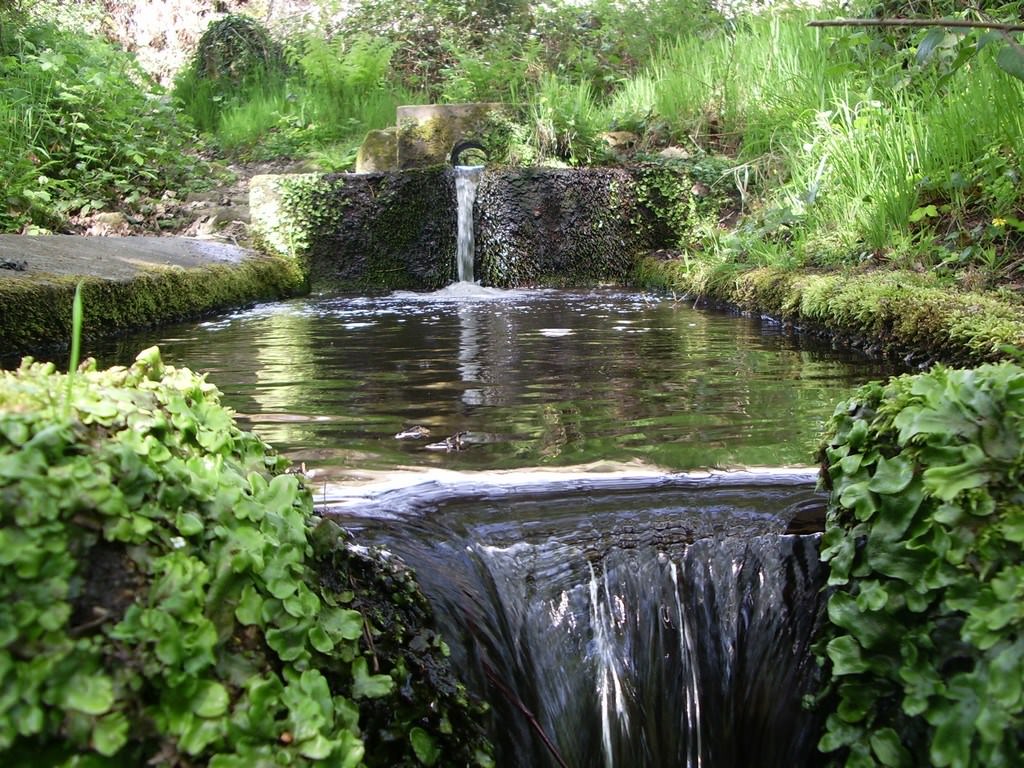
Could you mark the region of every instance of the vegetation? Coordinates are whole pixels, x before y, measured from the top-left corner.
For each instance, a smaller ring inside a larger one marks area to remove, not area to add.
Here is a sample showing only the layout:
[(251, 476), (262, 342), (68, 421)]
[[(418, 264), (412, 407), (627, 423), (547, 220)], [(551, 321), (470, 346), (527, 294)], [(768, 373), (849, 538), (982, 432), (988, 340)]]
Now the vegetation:
[(91, 361), (65, 375), (27, 359), (17, 371), (0, 374), (0, 756), (8, 766), (269, 765), (389, 766), (492, 765), (476, 708), (450, 674), (444, 645), (430, 627), (428, 609), (410, 574), (395, 562), (350, 546), (336, 525), (313, 516), (310, 491), (260, 439), (238, 429), (214, 386), (187, 370), (165, 367), (156, 348), (143, 351), (132, 367), (98, 371)]
[(689, 264), (684, 260), (649, 257), (638, 262), (631, 279), (638, 286), (680, 294), (695, 295), (750, 311), (769, 314), (811, 333), (824, 333), (851, 346), (862, 348), (872, 353), (921, 365), (938, 360), (951, 364), (967, 365), (1003, 359), (1024, 347), (1024, 325), (1019, 297), (1011, 291), (976, 292), (951, 289), (939, 275), (902, 270), (872, 271), (843, 270), (826, 273), (808, 273), (780, 267), (741, 268), (734, 265), (717, 265), (704, 261)]
[(133, 59), (103, 41), (47, 22), (31, 20), (0, 4), (0, 175), (4, 180), (3, 199), (0, 203), (0, 232), (58, 228), (69, 215), (114, 208), (143, 213), (167, 190), (186, 191), (198, 176), (198, 158), (188, 150), (195, 141), (191, 132)]
[(1024, 369), (1008, 362), (967, 371), (937, 367), (925, 374), (867, 386), (836, 409), (822, 457), (833, 490), (821, 555), (829, 565), (828, 623), (819, 650), (831, 679), (832, 712), (819, 747), (845, 766), (1020, 766), (1024, 728), (1024, 603), (1021, 599), (1024, 582), (1024, 510), (1021, 486), (1021, 461), (1024, 436)]
[[(89, 339), (227, 309), (262, 299), (284, 298), (306, 289), (305, 276), (298, 265), (291, 260), (267, 256), (253, 256), (235, 265), (216, 264), (185, 269), (151, 267), (141, 268), (129, 279), (114, 280), (86, 279), (81, 286), (86, 302), (84, 313), (84, 335)], [(70, 300), (76, 286), (71, 278), (47, 275), (7, 277), (0, 271), (0, 347), (8, 357), (25, 354), (44, 347), (66, 344), (71, 326)]]
[[(311, 158), (325, 171), (349, 168), (365, 132), (392, 124), (396, 104), (423, 101), (497, 100), (516, 107), (491, 161), (513, 164), (603, 164), (654, 156), (667, 145), (694, 156), (723, 157), (726, 168), (712, 186), (740, 192), (740, 215), (684, 244), (688, 261), (756, 266), (827, 267), (857, 264), (931, 271), (975, 289), (1018, 280), (1024, 231), (1024, 123), (1024, 55), (1017, 34), (984, 28), (900, 27), (807, 28), (810, 19), (840, 14), (840, 9), (744, 11), (742, 4), (663, 0), (632, 3), (598, 0), (582, 5), (511, 0), (430, 0), (415, 4), (362, 0), (343, 15), (325, 0), (312, 21), (267, 29), (251, 16), (227, 15), (211, 25), (176, 81), (171, 104), (128, 59), (97, 39), (54, 27), (5, 6), (0, 44), (0, 110), (8, 116), (0, 135), (0, 170), (10, 182), (0, 228), (57, 227), (65, 217), (103, 207), (140, 208), (167, 188), (185, 188), (194, 162), (187, 151), (190, 122), (213, 150), (238, 159)], [(957, 19), (968, 23), (1020, 21), (1021, 2), (885, 2), (844, 8), (843, 15)], [(608, 146), (606, 131), (625, 133), (625, 149)]]

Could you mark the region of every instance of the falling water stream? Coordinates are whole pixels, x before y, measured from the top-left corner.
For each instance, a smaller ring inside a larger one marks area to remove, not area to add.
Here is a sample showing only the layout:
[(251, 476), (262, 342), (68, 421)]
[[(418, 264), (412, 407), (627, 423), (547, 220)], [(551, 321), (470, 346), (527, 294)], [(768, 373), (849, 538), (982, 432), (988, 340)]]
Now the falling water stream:
[(355, 531), (361, 541), (387, 547), (414, 567), (452, 650), (452, 661), (471, 689), (491, 703), (499, 768), (814, 767), (819, 716), (801, 707), (802, 696), (814, 688), (816, 668), (807, 650), (821, 607), (822, 574), (817, 561), (817, 538), (803, 522), (821, 516), (822, 502), (809, 465), (826, 419), (853, 387), (894, 370), (787, 330), (767, 320), (696, 309), (687, 303), (622, 291), (493, 291), (465, 281), (439, 293), (380, 296), (313, 295), (121, 339), (89, 350), (103, 364), (128, 363), (142, 347), (159, 342), (166, 362), (208, 372), (245, 427), (255, 430), (309, 473), (317, 504)]
[(457, 211), (457, 253), (456, 257), (458, 280), (464, 283), (474, 283), (474, 261), (475, 249), (474, 240), (473, 209), (477, 186), (483, 171), (483, 166), (455, 166), (455, 176)]

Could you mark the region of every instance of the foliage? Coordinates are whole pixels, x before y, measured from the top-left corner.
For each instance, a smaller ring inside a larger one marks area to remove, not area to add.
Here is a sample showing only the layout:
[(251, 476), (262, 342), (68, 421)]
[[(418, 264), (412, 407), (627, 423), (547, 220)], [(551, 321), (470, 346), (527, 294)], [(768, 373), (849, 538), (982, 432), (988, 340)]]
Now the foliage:
[(194, 57), (194, 67), (198, 76), (208, 80), (225, 82), (227, 87), (237, 87), (252, 79), (285, 68), (282, 47), (272, 39), (268, 31), (252, 18), (236, 14), (229, 14), (211, 23), (199, 39)]
[[(311, 516), (311, 497), (300, 476), (283, 472), (285, 462), (256, 437), (238, 429), (214, 386), (187, 370), (165, 367), (156, 348), (141, 353), (133, 367), (98, 371), (90, 361), (67, 378), (29, 359), (0, 380), (0, 752), (5, 765), (208, 765), (222, 767), (270, 764), (415, 765), (426, 741), (455, 765), (490, 764), (463, 690), (448, 677), (443, 645), (423, 624), (426, 609), (409, 575), (395, 564), (381, 564), (347, 546), (335, 526)], [(373, 615), (365, 607), (380, 601), (395, 606)], [(388, 627), (373, 623), (379, 616), (392, 617)], [(418, 636), (418, 652), (408, 646)]]
[(896, 49), (868, 31), (852, 28), (824, 30), (806, 29), (807, 12), (742, 18), (733, 34), (685, 35), (663, 50), (610, 100), (611, 120), (655, 136), (665, 131), (675, 138), (737, 156), (745, 177), (737, 179), (745, 196), (756, 189), (767, 190), (749, 200), (750, 217), (734, 236), (716, 241), (715, 250), (730, 260), (830, 266), (867, 259), (892, 258), (901, 266), (942, 264), (955, 270), (982, 269), (1005, 280), (1019, 270), (1019, 240), (1012, 222), (1022, 219), (1024, 195), (1020, 184), (1024, 87), (998, 68), (994, 46), (978, 46), (979, 38), (950, 32), (940, 43), (929, 43), (929, 29), (915, 31), (916, 49)]
[(835, 707), (819, 747), (845, 766), (1020, 766), (1024, 729), (1024, 550), (1024, 493), (1021, 486), (1024, 431), (1024, 368), (1006, 363), (967, 371), (937, 367), (928, 373), (869, 385), (836, 409), (823, 457), (832, 491), (821, 556), (830, 568), (829, 622), (818, 652), (827, 664)]
[(184, 191), (197, 175), (198, 162), (188, 150), (195, 140), (130, 57), (99, 40), (4, 12), (0, 34), (0, 175), (4, 180), (4, 198), (0, 203), (0, 231), (18, 231), (28, 226), (56, 228), (70, 215), (105, 208), (122, 207), (130, 211), (167, 190)]
[[(176, 78), (174, 95), (183, 110), (227, 152), (255, 159), (299, 154), (350, 157), (350, 166), (358, 143), (368, 130), (385, 127), (394, 121), (395, 106), (417, 99), (391, 81), (390, 65), (395, 45), (363, 34), (329, 40), (309, 33), (297, 34), (284, 46), (278, 46), (280, 61), (272, 66), (259, 60), (242, 70), (242, 79), (207, 76), (202, 48), (198, 49), (190, 65)], [(217, 22), (205, 33), (210, 36)]]
[[(699, 248), (710, 231), (717, 228), (720, 217), (737, 204), (735, 187), (731, 182), (732, 169), (724, 158), (699, 154), (696, 158), (668, 160), (655, 157), (638, 166), (634, 190), (648, 226), (652, 226), (652, 242), (667, 243), (681, 250), (684, 260), (691, 249)], [(642, 222), (639, 217), (635, 223), (640, 226)]]

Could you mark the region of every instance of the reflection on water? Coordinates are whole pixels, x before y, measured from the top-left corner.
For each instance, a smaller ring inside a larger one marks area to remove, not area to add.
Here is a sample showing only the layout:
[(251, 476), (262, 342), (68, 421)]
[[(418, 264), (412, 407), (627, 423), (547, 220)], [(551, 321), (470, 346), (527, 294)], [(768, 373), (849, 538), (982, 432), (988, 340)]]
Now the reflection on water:
[[(361, 469), (380, 470), (406, 465), (460, 470), (638, 460), (671, 469), (717, 466), (797, 464), (811, 462), (816, 438), (834, 406), (854, 386), (892, 371), (853, 354), (836, 352), (814, 340), (797, 338), (764, 321), (705, 311), (648, 296), (624, 292), (500, 291), (456, 286), (433, 295), (399, 293), (383, 297), (320, 296), (259, 306), (214, 320), (131, 337), (92, 351), (105, 364), (129, 362), (142, 347), (159, 342), (167, 362), (207, 372), (248, 425), (293, 459), (337, 479)], [(430, 434), (399, 441), (394, 435), (416, 425)]]

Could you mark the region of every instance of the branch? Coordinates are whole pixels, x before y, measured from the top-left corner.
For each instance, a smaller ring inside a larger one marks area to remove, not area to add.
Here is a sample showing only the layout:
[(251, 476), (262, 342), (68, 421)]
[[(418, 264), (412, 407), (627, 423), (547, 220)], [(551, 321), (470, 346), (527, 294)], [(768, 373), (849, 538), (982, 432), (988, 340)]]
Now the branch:
[(876, 19), (856, 18), (840, 19), (812, 20), (805, 25), (811, 27), (929, 27), (964, 28), (971, 29), (975, 28), (997, 30), (1005, 33), (1016, 32), (1024, 32), (1024, 25), (957, 19), (942, 18), (938, 19), (916, 19), (890, 18)]

